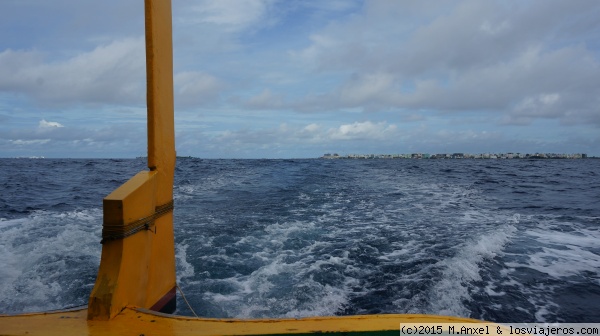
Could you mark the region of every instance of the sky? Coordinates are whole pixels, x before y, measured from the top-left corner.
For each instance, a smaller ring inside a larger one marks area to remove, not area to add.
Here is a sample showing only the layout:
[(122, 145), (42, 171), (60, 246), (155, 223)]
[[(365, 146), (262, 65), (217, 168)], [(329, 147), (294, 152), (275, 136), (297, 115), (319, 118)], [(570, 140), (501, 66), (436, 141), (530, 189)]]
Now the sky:
[[(585, 153), (600, 156), (600, 1), (580, 0), (457, 1), (327, 0), (173, 0), (174, 93), (177, 155), (207, 158), (315, 158), (327, 153), (350, 154), (450, 153)], [(1, 0), (0, 5), (0, 157), (120, 158), (146, 155), (145, 59), (143, 1), (114, 0), (94, 1), (70, 0)]]

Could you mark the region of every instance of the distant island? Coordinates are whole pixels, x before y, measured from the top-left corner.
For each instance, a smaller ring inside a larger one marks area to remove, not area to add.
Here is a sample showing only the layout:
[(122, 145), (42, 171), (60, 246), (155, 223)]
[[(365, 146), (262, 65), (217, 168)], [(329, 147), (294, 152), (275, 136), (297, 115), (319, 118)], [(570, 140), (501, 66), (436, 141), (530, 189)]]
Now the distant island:
[(546, 153), (524, 154), (519, 153), (469, 154), (465, 153), (439, 154), (425, 154), (421, 153), (401, 154), (357, 154), (339, 155), (336, 153), (332, 154), (328, 153), (320, 157), (322, 159), (587, 159), (588, 157), (586, 153), (568, 154)]

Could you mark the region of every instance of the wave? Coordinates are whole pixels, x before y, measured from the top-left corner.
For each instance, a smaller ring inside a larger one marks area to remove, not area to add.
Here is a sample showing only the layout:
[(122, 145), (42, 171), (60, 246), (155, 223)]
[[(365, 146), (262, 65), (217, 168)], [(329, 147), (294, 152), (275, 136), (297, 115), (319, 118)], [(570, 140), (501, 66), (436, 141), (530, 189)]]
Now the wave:
[(0, 262), (3, 266), (0, 270), (0, 304), (3, 308), (3, 313), (17, 313), (49, 310), (85, 304), (91, 291), (99, 263), (100, 249), (101, 217), (102, 213), (100, 209), (92, 209), (63, 212), (35, 211), (27, 217), (2, 221), (0, 228)]

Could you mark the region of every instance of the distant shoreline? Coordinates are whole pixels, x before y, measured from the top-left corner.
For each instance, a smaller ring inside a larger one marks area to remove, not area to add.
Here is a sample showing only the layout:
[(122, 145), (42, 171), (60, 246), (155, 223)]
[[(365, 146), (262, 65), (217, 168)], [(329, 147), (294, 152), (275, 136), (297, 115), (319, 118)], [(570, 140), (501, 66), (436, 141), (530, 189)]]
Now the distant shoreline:
[[(388, 160), (392, 159), (417, 160), (423, 159), (428, 160), (457, 160), (502, 160), (506, 159), (517, 160), (579, 160), (583, 159), (587, 160), (600, 159), (600, 157), (594, 156), (588, 156), (584, 158), (556, 157), (541, 157), (507, 158), (497, 157), (499, 158), (488, 158), (472, 157), (454, 158), (450, 157), (446, 158), (430, 157), (426, 158), (398, 157), (387, 157), (380, 155), (375, 155), (372, 157), (368, 156), (354, 157), (345, 156), (331, 157), (306, 157), (284, 158), (223, 158), (184, 156), (178, 156), (176, 160), (184, 160), (188, 159), (201, 160), (320, 160), (324, 159), (353, 160)], [(23, 160), (99, 160), (138, 160), (147, 159), (144, 157), (117, 157), (113, 158), (99, 157), (78, 158), (78, 157), (71, 158), (67, 157), (0, 157), (0, 160), (12, 160), (16, 159)]]
[(580, 159), (597, 158), (595, 157), (589, 157), (586, 153), (566, 154), (546, 153), (524, 154), (519, 153), (481, 154), (454, 153), (452, 154), (424, 154), (420, 153), (404, 154), (358, 154), (338, 155), (337, 153), (331, 154), (327, 153), (320, 157), (320, 159), (521, 159), (541, 160), (554, 159)]

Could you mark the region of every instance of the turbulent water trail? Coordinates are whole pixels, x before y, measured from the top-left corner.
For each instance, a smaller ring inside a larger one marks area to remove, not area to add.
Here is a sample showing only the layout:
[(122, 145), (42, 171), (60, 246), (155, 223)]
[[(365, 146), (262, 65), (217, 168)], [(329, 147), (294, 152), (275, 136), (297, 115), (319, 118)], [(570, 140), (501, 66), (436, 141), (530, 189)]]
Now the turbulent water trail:
[[(596, 312), (600, 309), (600, 167), (592, 160), (501, 161), (443, 160), (207, 160), (187, 159), (178, 161), (174, 194), (175, 204), (177, 279), (194, 309), (201, 316), (246, 318), (389, 313), (428, 313), (464, 316), (501, 322), (532, 322), (536, 321), (599, 322)], [(137, 160), (0, 160), (2, 193), (0, 203), (0, 308), (10, 313), (61, 308), (85, 303), (94, 281), (100, 255), (101, 199), (144, 165)], [(182, 300), (177, 313), (190, 314)]]

